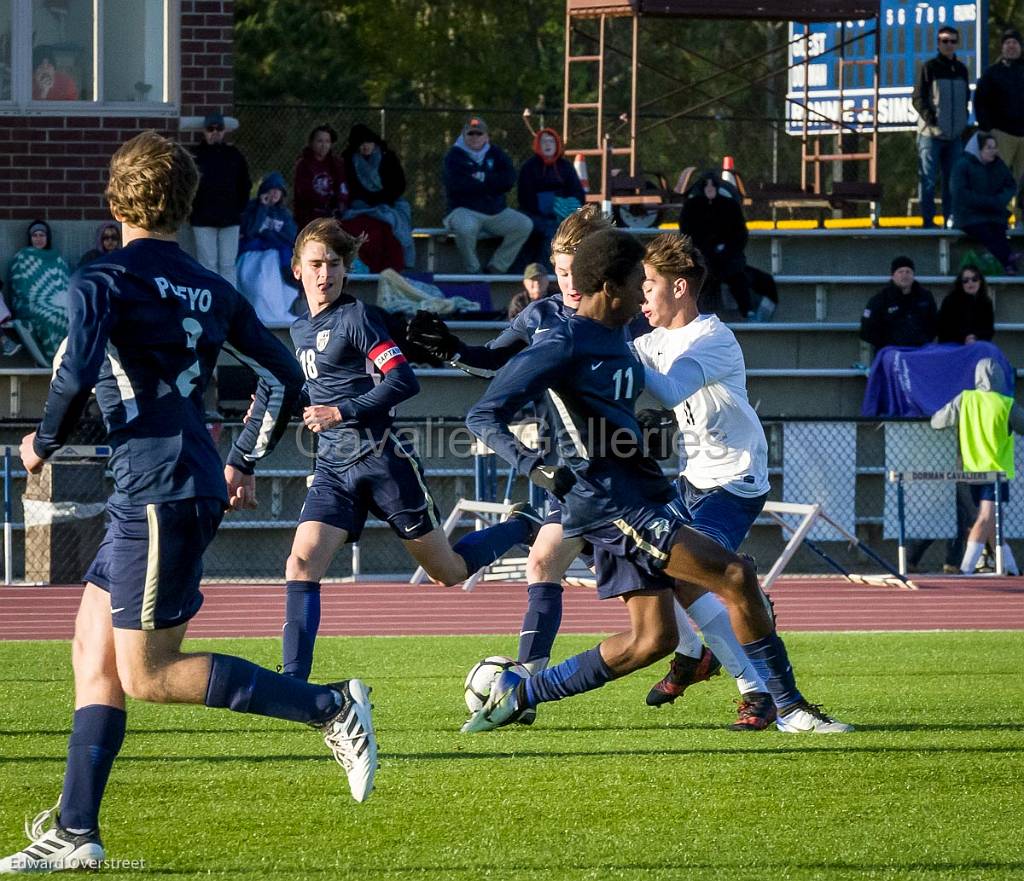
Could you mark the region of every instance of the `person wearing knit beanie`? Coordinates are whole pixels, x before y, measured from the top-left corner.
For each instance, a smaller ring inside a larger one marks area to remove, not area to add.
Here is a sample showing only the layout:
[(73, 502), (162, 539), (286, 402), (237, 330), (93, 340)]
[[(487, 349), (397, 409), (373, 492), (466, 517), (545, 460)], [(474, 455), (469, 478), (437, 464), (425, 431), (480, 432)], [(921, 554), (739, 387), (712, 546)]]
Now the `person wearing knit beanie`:
[[(1024, 174), (1024, 58), (1022, 54), (1023, 39), (1020, 30), (1010, 26), (1002, 32), (1001, 57), (985, 71), (978, 81), (974, 101), (975, 114), (979, 130), (989, 132), (995, 137), (1000, 157), (1009, 168), (1018, 187)], [(1017, 227), (1022, 226), (1022, 201), (1019, 195), (1014, 200)]]

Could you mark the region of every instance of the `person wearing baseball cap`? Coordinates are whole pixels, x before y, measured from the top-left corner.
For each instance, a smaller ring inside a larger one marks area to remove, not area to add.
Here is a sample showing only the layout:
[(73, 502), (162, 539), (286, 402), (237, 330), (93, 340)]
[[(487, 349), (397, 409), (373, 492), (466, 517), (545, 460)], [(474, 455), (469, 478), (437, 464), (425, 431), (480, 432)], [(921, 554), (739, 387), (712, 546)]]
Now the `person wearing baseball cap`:
[(516, 183), (516, 170), (509, 156), (491, 141), (488, 126), (480, 116), (472, 115), (466, 122), (459, 137), (445, 155), (443, 177), (449, 211), (444, 220), (444, 225), (454, 236), (466, 273), (477, 274), (482, 270), (477, 251), (477, 239), (483, 235), (502, 239), (485, 269), (489, 273), (506, 273), (532, 231), (532, 223), (527, 216), (507, 206), (506, 194)]
[(887, 346), (898, 346), (919, 347), (934, 341), (937, 329), (937, 306), (932, 293), (915, 281), (915, 266), (913, 260), (906, 256), (897, 256), (890, 264), (891, 282), (869, 301), (862, 315), (860, 333), (861, 338), (872, 345), (876, 351)]
[(211, 110), (203, 118), (203, 138), (192, 150), (200, 175), (199, 187), (194, 198), (190, 220), (196, 242), (196, 257), (203, 266), (219, 274), (233, 285), (237, 285), (236, 260), (238, 252), (241, 215), (249, 199), (252, 184), (248, 164), (242, 153), (234, 146), (225, 142), (225, 119), (221, 111)]
[(511, 300), (508, 311), (508, 319), (512, 320), (530, 303), (548, 295), (550, 277), (546, 268), (540, 263), (535, 262), (528, 264), (523, 273), (523, 289), (517, 292)]
[[(1003, 30), (1000, 58), (988, 68), (978, 81), (974, 102), (974, 107), (979, 130), (991, 133), (996, 139), (999, 155), (1009, 168), (1019, 190), (1024, 172), (1024, 59), (1022, 55), (1022, 34), (1013, 27)], [(1019, 194), (1016, 199), (1017, 226), (1022, 224), (1022, 204)]]

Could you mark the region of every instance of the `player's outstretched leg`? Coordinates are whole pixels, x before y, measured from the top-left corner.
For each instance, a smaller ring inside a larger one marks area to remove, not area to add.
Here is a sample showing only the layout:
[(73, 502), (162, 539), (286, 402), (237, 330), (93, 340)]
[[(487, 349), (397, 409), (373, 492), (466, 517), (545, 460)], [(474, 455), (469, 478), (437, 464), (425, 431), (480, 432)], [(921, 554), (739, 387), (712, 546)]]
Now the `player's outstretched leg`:
[(797, 686), (785, 645), (775, 630), (770, 604), (758, 584), (753, 564), (689, 527), (682, 526), (675, 536), (665, 573), (678, 581), (706, 586), (720, 596), (726, 604), (733, 630), (745, 653), (765, 685), (778, 709), (777, 727), (784, 732), (844, 733), (853, 730), (852, 726), (829, 717), (821, 708), (806, 701)]
[(402, 542), (409, 553), (431, 578), (448, 586), (459, 584), (482, 568), (495, 562), (517, 544), (528, 544), (533, 541), (542, 522), (540, 515), (527, 503), (516, 504), (505, 521), (486, 528), (469, 533), (452, 546), (442, 529), (436, 528), (417, 538)]
[(555, 701), (602, 687), (606, 683), (650, 664), (667, 655), (677, 642), (671, 605), (674, 601), (671, 590), (655, 588), (623, 595), (630, 617), (631, 629), (608, 638), (591, 650), (581, 653), (525, 679), (509, 670), (504, 671), (492, 686), (488, 701), (461, 727), (464, 734), (487, 731), (518, 721), (524, 712), (544, 702)]

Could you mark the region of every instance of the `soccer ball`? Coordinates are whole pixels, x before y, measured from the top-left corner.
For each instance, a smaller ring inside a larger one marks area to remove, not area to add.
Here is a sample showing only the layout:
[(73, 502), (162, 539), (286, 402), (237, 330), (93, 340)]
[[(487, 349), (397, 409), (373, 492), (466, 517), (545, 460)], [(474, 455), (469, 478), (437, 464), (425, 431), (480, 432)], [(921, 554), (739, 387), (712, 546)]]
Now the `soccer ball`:
[(495, 680), (506, 670), (511, 670), (526, 679), (529, 675), (528, 670), (521, 664), (513, 659), (502, 656), (490, 656), (476, 663), (466, 676), (464, 696), (467, 707), (471, 714), (480, 710), (490, 694), (491, 688)]

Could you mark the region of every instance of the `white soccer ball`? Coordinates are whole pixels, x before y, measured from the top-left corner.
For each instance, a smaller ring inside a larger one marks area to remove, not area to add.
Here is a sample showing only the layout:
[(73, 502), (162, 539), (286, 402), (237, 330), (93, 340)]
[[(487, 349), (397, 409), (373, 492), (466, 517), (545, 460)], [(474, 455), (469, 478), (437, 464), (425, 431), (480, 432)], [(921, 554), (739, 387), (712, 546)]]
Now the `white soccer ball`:
[(490, 694), (491, 688), (495, 680), (506, 670), (511, 670), (525, 679), (529, 676), (528, 670), (520, 663), (510, 658), (502, 656), (490, 656), (476, 663), (466, 676), (464, 696), (467, 707), (471, 714), (476, 712), (483, 706)]

